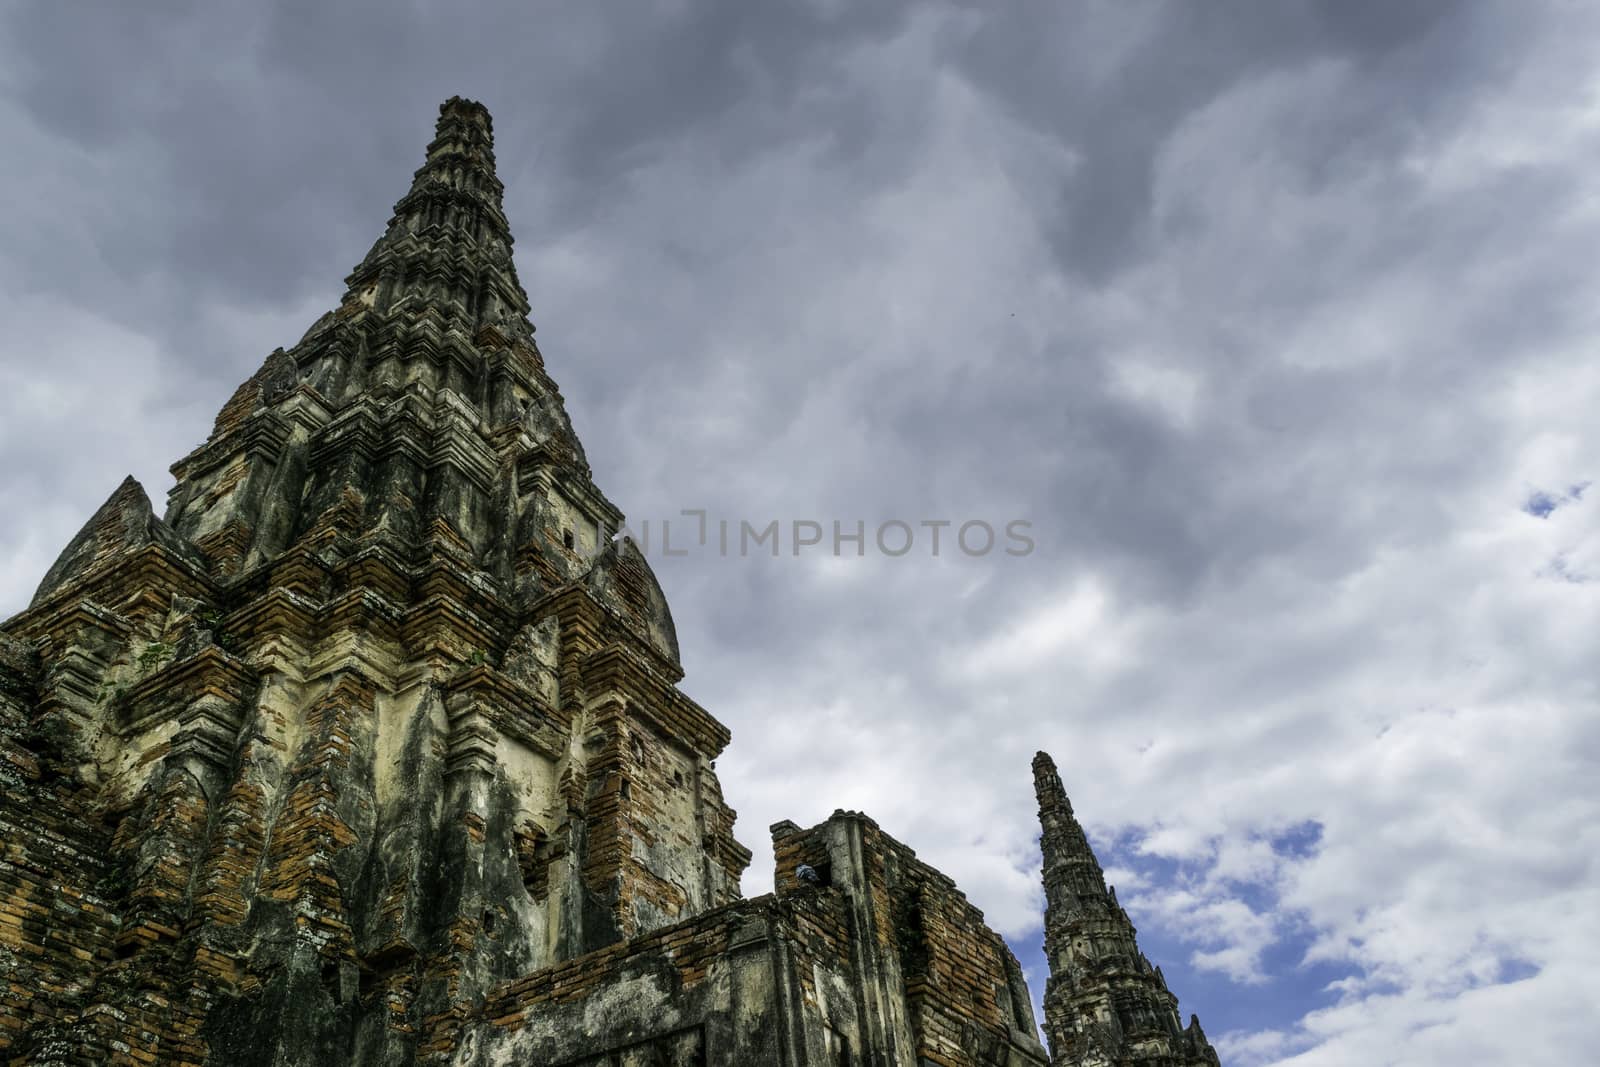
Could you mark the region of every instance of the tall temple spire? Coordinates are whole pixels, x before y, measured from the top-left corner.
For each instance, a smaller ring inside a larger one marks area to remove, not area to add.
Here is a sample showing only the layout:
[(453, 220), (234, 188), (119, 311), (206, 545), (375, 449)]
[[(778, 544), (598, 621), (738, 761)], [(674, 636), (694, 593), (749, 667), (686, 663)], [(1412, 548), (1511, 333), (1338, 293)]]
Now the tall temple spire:
[(1054, 763), (1048, 754), (1039, 752), (1033, 762), (1036, 795), (1039, 805), (1042, 830), (1041, 845), (1045, 850), (1047, 883), (1052, 880), (1064, 890), (1068, 888), (1077, 896), (1090, 897), (1107, 893), (1103, 872), (1074, 813)]
[(1042, 831), (1043, 877), (1046, 892), (1045, 949), (1050, 971), (1043, 1000), (1045, 1027), (1053, 1062), (1060, 1067), (1122, 1067), (1135, 1064), (1168, 1067), (1216, 1067), (1218, 1061), (1195, 1017), (1187, 1028), (1180, 1028), (1177, 997), (1167, 989), (1160, 968), (1153, 967), (1137, 946), (1135, 928), (1104, 879), (1103, 871), (1071, 806), (1055, 764), (1049, 755), (1040, 751), (1032, 761)]
[[(515, 977), (733, 901), (751, 853), (737, 842), (713, 766), (730, 734), (675, 686), (683, 674), (669, 608), (646, 560), (631, 543), (610, 540), (623, 515), (597, 487), (528, 321), (529, 302), (516, 276), (486, 109), (455, 97), (444, 103), (426, 155), (382, 236), (348, 279), (346, 296), (290, 347), (274, 349), (222, 407), (206, 440), (177, 464), (164, 518), (135, 481), (125, 482), (60, 556), (28, 610), (0, 627), (17, 663), (38, 654), (39, 680), (28, 709), (54, 761), (81, 770), (85, 825), (110, 812), (85, 854), (81, 883), (113, 884), (95, 864), (118, 870), (114, 922), (81, 956), (110, 959), (143, 982), (77, 983), (108, 1004), (80, 1004), (85, 1019), (133, 1018), (147, 994), (206, 1015), (221, 1044), (208, 1062), (415, 1062), (424, 1021)], [(14, 1012), (2, 990), (23, 984), (0, 963), (0, 1040)], [(0, 788), (0, 831), (14, 812), (51, 807), (37, 797), (20, 808)], [(161, 1060), (202, 1062), (202, 1054), (163, 1046)], [(231, 983), (248, 972), (262, 994), (245, 994)], [(99, 1045), (70, 1062), (106, 1062)], [(86, 1023), (72, 1040), (106, 1041)]]

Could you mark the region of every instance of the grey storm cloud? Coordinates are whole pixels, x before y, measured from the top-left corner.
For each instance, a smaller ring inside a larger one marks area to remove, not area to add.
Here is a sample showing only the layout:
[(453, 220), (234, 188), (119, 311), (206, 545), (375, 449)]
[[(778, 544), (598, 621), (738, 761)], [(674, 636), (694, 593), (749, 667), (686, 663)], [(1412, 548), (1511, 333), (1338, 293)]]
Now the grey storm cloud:
[(1361, 158), (1391, 152), (1424, 125), (1444, 124), (1486, 89), (1485, 81), (1501, 74), (1531, 25), (1510, 4), (1469, 12), (1448, 0), (1396, 4), (1375, 0), (1291, 0), (1285, 3), (1127, 4), (1108, 1), (1062, 5), (1039, 0), (1013, 8), (1014, 18), (988, 20), (953, 56), (975, 81), (1028, 123), (1077, 147), (1082, 169), (1062, 184), (1052, 242), (1065, 269), (1102, 282), (1135, 257), (1155, 252), (1153, 169), (1161, 147), (1183, 121), (1230, 88), (1282, 71), (1330, 60), (1350, 62), (1357, 74), (1336, 98), (1324, 98), (1272, 147), (1294, 155), (1305, 170), (1326, 175)]
[[(22, 607), (61, 546), (130, 469), (160, 502), (168, 465), (198, 443), (234, 386), (333, 304), (419, 165), (439, 101), (457, 93), (485, 101), (538, 337), (602, 486), (637, 525), (697, 509), (734, 521), (1031, 520), (1037, 548), (1025, 557), (910, 554), (655, 557), (683, 645), (687, 689), (735, 731), (720, 768), (761, 888), (767, 823), (862, 808), (954, 877), (1036, 967), (1040, 900), (1027, 758), (1049, 747), (1144, 936), (1232, 1064), (1458, 1063), (1512, 1056), (1493, 1020), (1517, 1018), (1516, 1058), (1575, 1061), (1578, 1011), (1600, 993), (1578, 946), (1598, 935), (1592, 776), (1600, 756), (1593, 671), (1600, 494), (1576, 492), (1600, 465), (1591, 253), (1600, 232), (1591, 186), (1600, 164), (1595, 13), (1577, 4), (1287, 1), (1281, 3), (743, 4), (11, 4), (0, 18), (0, 303), (8, 329), (0, 379), (0, 615)], [(1326, 989), (1280, 994), (1322, 964), (1344, 969)], [(1315, 845), (1282, 852), (1269, 842), (1309, 825)]]

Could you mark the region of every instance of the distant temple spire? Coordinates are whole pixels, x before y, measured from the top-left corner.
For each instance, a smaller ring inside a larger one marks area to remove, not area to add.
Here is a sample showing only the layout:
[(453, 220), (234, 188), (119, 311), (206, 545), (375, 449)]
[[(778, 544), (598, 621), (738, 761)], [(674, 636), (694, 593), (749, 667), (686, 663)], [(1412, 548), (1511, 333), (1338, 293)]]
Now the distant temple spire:
[(1218, 1060), (1195, 1018), (1187, 1029), (1180, 1028), (1177, 997), (1167, 989), (1159, 968), (1153, 967), (1137, 946), (1135, 928), (1104, 879), (1103, 871), (1074, 812), (1051, 756), (1040, 751), (1032, 761), (1042, 831), (1043, 877), (1046, 892), (1045, 949), (1050, 971), (1043, 1000), (1045, 1027), (1053, 1062), (1060, 1067), (1123, 1067), (1135, 1064), (1168, 1067), (1216, 1067)]

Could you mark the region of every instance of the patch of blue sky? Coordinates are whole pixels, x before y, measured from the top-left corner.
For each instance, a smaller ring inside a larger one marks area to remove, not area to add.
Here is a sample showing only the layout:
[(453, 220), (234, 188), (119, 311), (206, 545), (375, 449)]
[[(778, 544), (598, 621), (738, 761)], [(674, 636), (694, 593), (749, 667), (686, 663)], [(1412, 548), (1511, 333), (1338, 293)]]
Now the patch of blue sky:
[(1562, 499), (1540, 490), (1530, 495), (1522, 508), (1525, 513), (1540, 518), (1546, 518), (1560, 506)]
[[(1200, 886), (1208, 866), (1139, 852), (1140, 834), (1126, 834), (1102, 850), (1103, 864), (1134, 871), (1142, 885), (1139, 893), (1119, 892), (1119, 898), (1139, 929), (1138, 940), (1147, 958), (1161, 967), (1170, 989), (1178, 995), (1184, 1023), (1191, 1013), (1198, 1014), (1208, 1034), (1214, 1036), (1231, 1031), (1290, 1030), (1308, 1013), (1336, 1002), (1340, 996), (1336, 983), (1361, 975), (1360, 967), (1339, 961), (1303, 962), (1316, 934), (1300, 915), (1281, 911), (1276, 887), (1265, 882), (1228, 881), (1228, 897), (1274, 919), (1276, 938), (1259, 956), (1259, 971), (1266, 981), (1240, 982), (1216, 969), (1196, 965), (1196, 954), (1223, 946), (1199, 944), (1184, 939), (1151, 916), (1141, 918), (1140, 895)], [(1276, 854), (1291, 862), (1314, 856), (1322, 836), (1322, 826), (1309, 820), (1264, 836)]]
[(1585, 481), (1570, 485), (1564, 493), (1556, 494), (1541, 490), (1535, 490), (1524, 503), (1521, 510), (1528, 514), (1542, 519), (1546, 518), (1558, 508), (1566, 504), (1579, 501), (1592, 482)]

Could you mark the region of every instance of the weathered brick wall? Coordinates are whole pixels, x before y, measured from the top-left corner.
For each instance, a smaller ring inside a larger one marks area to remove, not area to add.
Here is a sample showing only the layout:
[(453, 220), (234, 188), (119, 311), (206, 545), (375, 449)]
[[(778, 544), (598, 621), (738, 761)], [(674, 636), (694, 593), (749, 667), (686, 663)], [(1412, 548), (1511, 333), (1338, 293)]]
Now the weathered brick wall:
[(585, 856), (581, 871), (585, 890), (608, 909), (616, 936), (632, 937), (738, 898), (740, 876), (751, 853), (732, 838), (734, 812), (725, 804), (711, 764), (729, 741), (728, 730), (678, 690), (661, 664), (637, 644), (602, 643), (599, 632), (580, 642), (571, 639), (593, 629), (599, 605), (587, 598), (580, 604), (568, 593), (563, 610), (564, 661), (577, 663), (562, 687), (588, 696), (584, 709), (585, 757), (579, 772), (584, 782)]
[(1002, 938), (986, 926), (982, 912), (972, 905), (950, 879), (918, 859), (914, 851), (882, 831), (872, 820), (856, 813), (837, 812), (826, 822), (805, 830), (783, 822), (773, 828), (777, 892), (790, 899), (817, 892), (796, 875), (801, 863), (810, 866), (827, 887), (819, 892), (838, 892), (858, 898), (875, 947), (888, 955), (862, 981), (887, 981), (901, 1000), (917, 1063), (946, 1067), (986, 1067), (1019, 1063), (1044, 1063), (1020, 967)]
[(1020, 968), (1005, 942), (984, 924), (982, 912), (970, 904), (949, 879), (918, 861), (902, 845), (896, 858), (899, 869), (895, 896), (906, 966), (907, 991), (918, 1041), (918, 1055), (928, 1062), (946, 1067), (1005, 1062), (1005, 1052), (1016, 1032), (1033, 1033), (1032, 1009), (1015, 1001), (1011, 975), (1020, 976)]
[[(32, 929), (48, 909), (88, 894), (73, 916), (100, 917), (99, 942), (77, 955), (61, 933), (35, 945), (48, 967), (0, 958), (0, 982), (18, 978), (0, 1019), (8, 1043), (32, 1033), (28, 1062), (98, 1062), (121, 1042), (142, 1055), (250, 1065), (263, 1055), (366, 1056), (373, 1062), (409, 1063), (428, 1016), (546, 962), (682, 918), (734, 897), (743, 860), (709, 763), (727, 732), (653, 670), (624, 680), (638, 698), (596, 705), (614, 712), (569, 717), (585, 691), (580, 645), (560, 667), (554, 703), (497, 667), (504, 609), (449, 556), (410, 571), (377, 545), (339, 560), (291, 552), (209, 602), (174, 594), (132, 582), (111, 609), (73, 596), (83, 588), (117, 588), (96, 571), (67, 584), (56, 599), (6, 624), (47, 644), (50, 669), (9, 672), (6, 813), (16, 930)], [(66, 740), (99, 737), (100, 760), (82, 745), (58, 763), (97, 781), (64, 801), (39, 802), (30, 780), (46, 773), (35, 723), (58, 726)], [(606, 930), (590, 920), (605, 910), (631, 926)], [(115, 900), (96, 901), (84, 885), (115, 884)], [(28, 823), (36, 806), (61, 821), (58, 827)], [(34, 987), (62, 995), (44, 1016)], [(547, 784), (531, 787), (526, 776), (541, 767)]]
[(604, 1064), (731, 1065), (779, 1063), (838, 1067), (840, 1048), (862, 1049), (858, 1025), (860, 1006), (852, 995), (852, 957), (846, 909), (841, 894), (820, 891), (783, 899), (770, 895), (727, 905), (694, 918), (539, 971), (501, 986), (478, 1012), (458, 1010), (429, 1021), (435, 1037), (422, 1049), (425, 1062), (477, 1067), (513, 1061), (579, 1067)]
[(32, 729), (36, 700), (31, 649), (0, 636), (0, 1063), (29, 1050), (20, 1044), (25, 1033), (74, 1016), (91, 990), (93, 969), (111, 962), (116, 928), (114, 869), (107, 859), (109, 835), (87, 809), (84, 787), (60, 766), (58, 747)]
[(200, 1064), (206, 1049), (199, 1032), (209, 992), (176, 981), (171, 967), (139, 967), (129, 957), (140, 945), (118, 945), (118, 931), (129, 917), (130, 867), (114, 846), (114, 835), (97, 803), (97, 792), (79, 776), (70, 727), (62, 718), (40, 713), (26, 665), (26, 648), (0, 635), (0, 1062), (84, 1067), (105, 1065)]

